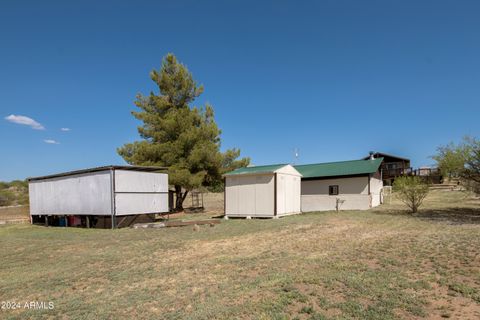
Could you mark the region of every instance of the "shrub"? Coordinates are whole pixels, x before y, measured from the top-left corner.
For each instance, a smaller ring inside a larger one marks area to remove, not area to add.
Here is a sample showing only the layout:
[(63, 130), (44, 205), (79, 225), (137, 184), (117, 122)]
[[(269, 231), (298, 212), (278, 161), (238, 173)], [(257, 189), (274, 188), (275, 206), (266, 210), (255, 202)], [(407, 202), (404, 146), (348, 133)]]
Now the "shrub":
[(395, 179), (393, 186), (394, 190), (398, 195), (400, 200), (408, 206), (412, 213), (416, 213), (427, 195), (429, 190), (428, 185), (419, 177), (415, 177), (403, 176)]
[(0, 206), (8, 206), (12, 204), (14, 199), (15, 199), (15, 195), (9, 190), (5, 189), (6, 190), (0, 190)]
[(4, 182), (0, 181), (0, 206), (21, 205), (28, 204), (29, 200), (28, 199), (28, 181), (15, 180), (10, 182)]

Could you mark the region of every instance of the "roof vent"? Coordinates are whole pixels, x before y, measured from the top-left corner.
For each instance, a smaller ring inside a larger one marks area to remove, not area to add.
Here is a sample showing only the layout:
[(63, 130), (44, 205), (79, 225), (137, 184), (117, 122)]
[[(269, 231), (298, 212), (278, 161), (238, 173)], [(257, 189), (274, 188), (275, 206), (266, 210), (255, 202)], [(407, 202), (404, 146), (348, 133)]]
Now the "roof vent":
[(374, 151), (370, 151), (369, 153), (370, 157), (370, 160), (374, 160), (375, 157), (374, 156), (375, 152)]

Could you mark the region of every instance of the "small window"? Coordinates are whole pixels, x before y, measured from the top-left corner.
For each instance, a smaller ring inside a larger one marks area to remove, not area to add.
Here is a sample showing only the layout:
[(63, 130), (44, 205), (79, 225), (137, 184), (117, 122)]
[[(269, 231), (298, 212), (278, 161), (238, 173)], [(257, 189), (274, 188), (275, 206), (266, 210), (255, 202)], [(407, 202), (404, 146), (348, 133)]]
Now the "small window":
[(332, 185), (330, 186), (329, 187), (329, 195), (338, 195), (339, 193), (339, 189), (338, 185)]

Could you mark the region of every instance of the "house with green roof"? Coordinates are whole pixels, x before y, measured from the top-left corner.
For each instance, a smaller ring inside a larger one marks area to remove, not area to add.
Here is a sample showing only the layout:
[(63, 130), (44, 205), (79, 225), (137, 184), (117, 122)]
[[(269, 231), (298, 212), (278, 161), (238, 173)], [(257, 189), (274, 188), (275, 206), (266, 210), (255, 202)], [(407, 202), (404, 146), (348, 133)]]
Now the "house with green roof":
[(382, 191), (383, 185), (380, 168), (383, 158), (371, 158), (367, 159), (302, 165), (293, 166), (297, 171), (302, 174), (301, 189), (301, 206), (302, 212), (337, 210), (365, 210), (379, 205), (382, 201)]
[(275, 217), (302, 212), (338, 210), (365, 210), (379, 205), (382, 201), (382, 191), (383, 185), (380, 167), (384, 158), (376, 158), (372, 157), (367, 159), (291, 166), (287, 164), (256, 166), (241, 168), (225, 174), (225, 211), (226, 217)]

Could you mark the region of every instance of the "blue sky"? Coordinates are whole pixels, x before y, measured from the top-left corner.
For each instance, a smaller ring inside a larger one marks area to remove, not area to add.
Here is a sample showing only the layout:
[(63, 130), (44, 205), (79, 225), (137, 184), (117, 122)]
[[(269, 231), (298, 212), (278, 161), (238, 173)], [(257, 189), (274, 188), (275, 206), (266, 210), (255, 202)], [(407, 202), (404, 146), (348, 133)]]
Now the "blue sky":
[[(116, 147), (139, 138), (135, 127), (140, 124), (130, 115), (137, 92), (147, 94), (156, 88), (149, 78), (149, 71), (160, 66), (161, 57), (172, 51), (205, 87), (205, 92), (194, 104), (211, 103), (215, 108), (217, 124), (222, 128), (222, 149), (237, 147), (256, 164), (293, 162), (294, 147), (299, 149), (298, 163), (307, 163), (355, 159), (365, 155), (372, 149), (411, 158), (414, 166), (429, 165), (437, 145), (459, 140), (465, 135), (480, 136), (480, 34), (480, 1), (261, 1), (50, 1), (18, 1), (0, 2), (0, 180), (9, 180), (101, 165), (125, 163), (116, 153)], [(38, 122), (37, 128), (7, 121), (9, 115), (26, 116)]]

